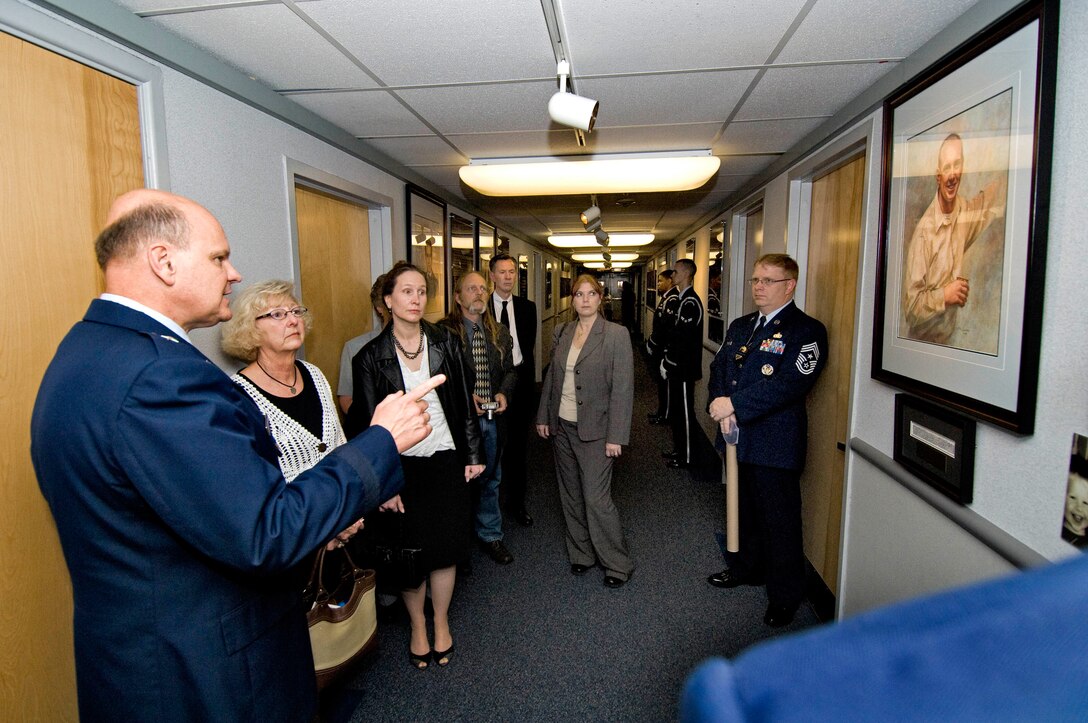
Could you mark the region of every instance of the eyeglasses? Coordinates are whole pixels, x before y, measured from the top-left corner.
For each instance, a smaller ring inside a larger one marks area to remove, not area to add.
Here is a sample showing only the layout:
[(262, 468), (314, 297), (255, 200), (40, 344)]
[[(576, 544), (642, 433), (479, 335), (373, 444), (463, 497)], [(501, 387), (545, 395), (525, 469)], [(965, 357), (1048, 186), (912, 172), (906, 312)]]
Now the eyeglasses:
[(288, 315), (292, 315), (298, 318), (302, 318), (308, 313), (308, 309), (304, 307), (297, 307), (290, 310), (278, 308), (257, 316), (256, 315), (255, 320), (259, 320), (265, 318), (271, 318), (277, 321), (283, 321)]
[(774, 284), (793, 280), (791, 279), (775, 279), (764, 277), (762, 278), (751, 278), (747, 280), (750, 286), (756, 287), (757, 286), (761, 286), (768, 287)]

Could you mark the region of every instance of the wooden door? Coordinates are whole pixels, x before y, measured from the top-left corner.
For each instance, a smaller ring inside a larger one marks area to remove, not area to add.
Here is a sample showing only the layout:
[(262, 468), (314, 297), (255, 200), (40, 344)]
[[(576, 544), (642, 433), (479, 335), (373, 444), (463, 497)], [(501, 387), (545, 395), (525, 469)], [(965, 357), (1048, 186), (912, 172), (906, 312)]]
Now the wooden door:
[(51, 516), (37, 484), (29, 456), (29, 423), (38, 385), (61, 339), (102, 289), (102, 278), (95, 260), (93, 243), (115, 195), (144, 185), (136, 87), (4, 33), (0, 33), (0, 247), (5, 251), (0, 278), (0, 378), (5, 379), (0, 434), (0, 656), (0, 720), (73, 721), (77, 719), (70, 580)]
[(313, 314), (313, 327), (305, 342), (306, 359), (320, 368), (329, 381), (335, 395), (339, 377), (340, 355), (345, 341), (371, 330), (374, 324), (370, 296), (371, 280), (368, 208), (362, 204), (296, 184), (296, 216), (298, 235), (301, 301)]
[(811, 208), (805, 312), (826, 324), (829, 336), (828, 363), (808, 400), (809, 426), (809, 444), (806, 470), (802, 479), (803, 525), (806, 555), (833, 594), (837, 594), (837, 585), (846, 440), (850, 399), (857, 275), (860, 245), (865, 159), (862, 155), (815, 179), (811, 187)]

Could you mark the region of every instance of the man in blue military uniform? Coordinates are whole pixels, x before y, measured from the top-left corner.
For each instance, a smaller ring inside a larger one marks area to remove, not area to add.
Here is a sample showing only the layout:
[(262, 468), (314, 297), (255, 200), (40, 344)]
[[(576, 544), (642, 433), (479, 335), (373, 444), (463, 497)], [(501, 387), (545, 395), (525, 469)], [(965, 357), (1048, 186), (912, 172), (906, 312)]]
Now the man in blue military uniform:
[(823, 324), (802, 312), (793, 302), (798, 276), (798, 264), (786, 254), (767, 254), (756, 260), (750, 284), (757, 311), (736, 319), (727, 330), (725, 340), (711, 364), (709, 413), (720, 424), (715, 446), (724, 450), (722, 434), (739, 425), (737, 452), (739, 477), (740, 551), (729, 556), (727, 569), (708, 577), (709, 584), (725, 588), (766, 581), (769, 603), (764, 621), (775, 628), (790, 623), (805, 593), (805, 564), (801, 527), (800, 478), (807, 450), (807, 418), (804, 398), (814, 385), (827, 361), (827, 333)]
[(663, 453), (670, 468), (683, 469), (692, 466), (694, 450), (693, 437), (697, 423), (694, 412), (694, 383), (702, 378), (703, 303), (692, 286), (697, 269), (695, 262), (686, 258), (676, 261), (673, 278), (678, 292), (675, 319), (668, 335), (660, 368), (662, 378), (667, 379), (670, 404), (669, 414), (673, 435), (673, 450)]
[(676, 313), (679, 302), (679, 290), (673, 283), (674, 270), (664, 269), (658, 275), (657, 290), (660, 295), (654, 314), (650, 336), (646, 344), (646, 350), (649, 355), (651, 372), (657, 383), (658, 391), (658, 406), (656, 411), (648, 415), (648, 421), (654, 425), (665, 425), (668, 421), (668, 384), (660, 375), (659, 370), (663, 356), (664, 346), (676, 317)]
[(258, 409), (231, 379), (189, 342), (188, 332), (232, 318), (227, 296), (241, 277), (230, 262), (230, 248), (222, 227), (209, 211), (191, 200), (161, 191), (140, 189), (121, 196), (111, 207), (107, 227), (95, 243), (106, 289), (63, 340), (42, 381), (31, 422), (31, 454), (41, 489), (51, 509), (72, 580), (75, 654), (79, 711), (81, 721), (307, 721), (317, 709), (316, 683), (297, 566), (316, 548), (399, 491), (404, 481), (398, 455), (431, 433), (420, 397), (436, 384), (428, 382), (406, 395), (391, 396), (378, 405), (370, 428), (287, 485), (277, 463), (278, 450)]

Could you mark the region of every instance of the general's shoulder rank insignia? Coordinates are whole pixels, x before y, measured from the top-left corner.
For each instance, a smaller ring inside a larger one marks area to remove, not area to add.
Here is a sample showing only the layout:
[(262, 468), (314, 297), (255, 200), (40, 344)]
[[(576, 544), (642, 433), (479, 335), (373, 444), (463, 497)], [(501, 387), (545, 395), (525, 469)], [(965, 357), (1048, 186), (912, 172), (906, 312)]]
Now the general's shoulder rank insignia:
[(802, 346), (796, 361), (796, 368), (803, 374), (807, 375), (812, 373), (816, 370), (819, 357), (819, 346), (814, 342)]

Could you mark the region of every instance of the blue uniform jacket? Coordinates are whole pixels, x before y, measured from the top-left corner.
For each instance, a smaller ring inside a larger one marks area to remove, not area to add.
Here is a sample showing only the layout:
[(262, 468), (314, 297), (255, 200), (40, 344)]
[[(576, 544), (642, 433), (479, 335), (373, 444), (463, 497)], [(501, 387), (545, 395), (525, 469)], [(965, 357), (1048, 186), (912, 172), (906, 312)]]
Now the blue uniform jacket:
[[(823, 324), (804, 313), (791, 301), (758, 334), (752, 335), (759, 312), (740, 317), (730, 324), (724, 341), (711, 364), (708, 399), (731, 397), (741, 434), (737, 448), (738, 462), (780, 468), (800, 470), (804, 467), (807, 444), (807, 417), (804, 398), (815, 383), (827, 360), (827, 332)], [(716, 434), (715, 445), (721, 452), (725, 448), (720, 431)]]
[(197, 349), (148, 316), (110, 301), (94, 300), (84, 319), (67, 334), (43, 378), (31, 422), (31, 454), (40, 485), (53, 513), (73, 584), (75, 644), (80, 720), (223, 721), (304, 721), (312, 716), (317, 699), (297, 562), (398, 490), (403, 483), (396, 446), (388, 432), (377, 428), (330, 453), (320, 464), (286, 485), (276, 462), (277, 450), (253, 402)]

